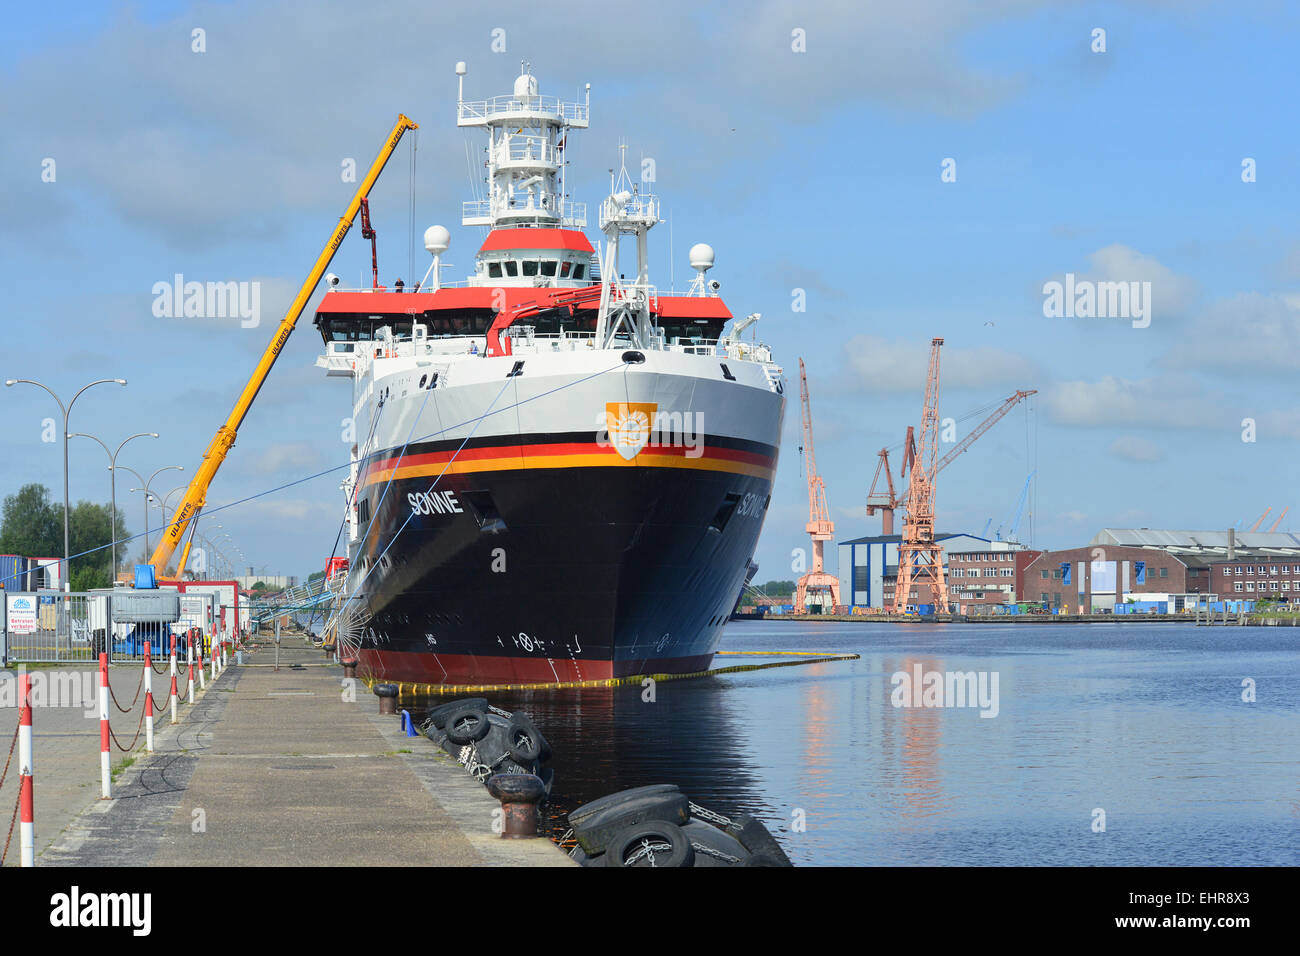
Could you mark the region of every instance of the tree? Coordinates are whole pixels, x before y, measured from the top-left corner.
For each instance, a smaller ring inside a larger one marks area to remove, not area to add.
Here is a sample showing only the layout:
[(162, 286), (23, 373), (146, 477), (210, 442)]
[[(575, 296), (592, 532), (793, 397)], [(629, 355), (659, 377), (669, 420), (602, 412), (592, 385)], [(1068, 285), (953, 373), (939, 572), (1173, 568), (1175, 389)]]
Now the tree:
[(310, 574), (306, 582), (310, 584), (325, 577), (325, 571), (317, 571)]
[[(4, 498), (3, 517), (0, 521), (0, 552), (30, 557), (61, 557), (63, 553), (63, 507), (49, 501), (49, 491), (44, 485), (33, 484), (24, 485), (16, 494)], [(103, 573), (83, 579), (105, 582), (101, 586), (109, 586), (112, 558), (109, 547), (112, 535), (108, 506), (82, 500), (69, 511), (69, 547), (72, 555), (91, 552), (71, 559), (71, 581), (76, 581), (79, 571), (94, 569)], [(121, 509), (117, 513), (118, 558), (120, 562), (126, 551), (125, 538), (129, 536)]]
[(791, 595), (796, 591), (796, 581), (786, 581), (774, 580), (761, 585), (759, 589), (765, 597), (771, 597)]
[(0, 552), (25, 556), (51, 557), (63, 555), (62, 530), (62, 509), (50, 504), (48, 488), (34, 483), (25, 485), (16, 494), (7, 496), (3, 504), (3, 518), (0, 524)]

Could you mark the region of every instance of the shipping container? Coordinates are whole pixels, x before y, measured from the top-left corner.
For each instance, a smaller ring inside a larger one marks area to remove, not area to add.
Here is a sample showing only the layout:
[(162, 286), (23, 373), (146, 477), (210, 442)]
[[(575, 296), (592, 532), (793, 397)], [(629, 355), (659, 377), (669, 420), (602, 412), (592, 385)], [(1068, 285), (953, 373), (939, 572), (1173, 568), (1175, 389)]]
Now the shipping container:
[(26, 590), (26, 578), (27, 566), (26, 559), (16, 555), (0, 555), (0, 587), (12, 591), (21, 591)]

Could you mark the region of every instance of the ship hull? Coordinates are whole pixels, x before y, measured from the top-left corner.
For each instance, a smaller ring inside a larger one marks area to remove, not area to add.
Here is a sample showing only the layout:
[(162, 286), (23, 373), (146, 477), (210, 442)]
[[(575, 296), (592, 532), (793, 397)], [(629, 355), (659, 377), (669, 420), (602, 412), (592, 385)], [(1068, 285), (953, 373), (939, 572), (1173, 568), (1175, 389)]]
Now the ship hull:
[(748, 570), (768, 503), (777, 451), (773, 445), (711, 436), (697, 449), (648, 448), (630, 462), (586, 434), (516, 436), (512, 441), (448, 442), (406, 449), (400, 457), (379, 458), (363, 490), (374, 520), (352, 563), (362, 571), (351, 629), (364, 672), (377, 679), (426, 683), (535, 683), (601, 680), (637, 674), (690, 672), (707, 669)]

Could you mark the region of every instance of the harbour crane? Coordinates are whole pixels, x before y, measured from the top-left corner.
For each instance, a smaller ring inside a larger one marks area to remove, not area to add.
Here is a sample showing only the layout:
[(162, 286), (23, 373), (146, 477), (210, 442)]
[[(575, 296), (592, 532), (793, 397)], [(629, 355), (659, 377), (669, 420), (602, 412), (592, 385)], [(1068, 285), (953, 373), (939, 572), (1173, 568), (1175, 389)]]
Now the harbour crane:
[[(888, 449), (881, 449), (878, 453), (878, 465), (868, 492), (866, 513), (870, 517), (877, 511), (882, 512), (882, 535), (894, 534), (894, 513), (903, 507), (906, 498), (897, 495), (889, 468)], [(935, 476), (949, 465), (1022, 400), (1037, 393), (1036, 390), (1019, 390), (1014, 393), (940, 459), (935, 468)], [(906, 477), (916, 451), (913, 426), (909, 426), (904, 445), (904, 453), (900, 477)], [(881, 474), (886, 476), (888, 488), (887, 492), (877, 489)]]
[[(177, 547), (204, 507), (211, 482), (235, 442), (238, 430), (309, 300), (366, 200), (371, 189), (407, 131), (417, 129), (419, 125), (400, 113), (397, 121), (380, 151), (361, 182), (333, 233), (312, 267), (226, 420), (218, 429), (203, 456), (202, 461), (149, 561), (161, 578)], [(177, 578), (183, 574), (190, 546), (187, 541), (177, 569)]]
[(822, 595), (821, 606), (826, 607), (825, 597), (829, 594), (831, 607), (839, 604), (839, 579), (824, 571), (824, 543), (834, 538), (834, 523), (830, 520), (823, 479), (817, 471), (815, 459), (809, 393), (804, 362), (800, 357), (800, 389), (802, 416), (803, 440), (809, 498), (809, 520), (806, 526), (812, 545), (812, 568), (798, 579), (794, 604), (796, 613), (809, 613), (808, 602), (810, 595)]
[(909, 428), (909, 442), (904, 455), (904, 467), (911, 470), (906, 501), (907, 512), (900, 546), (893, 609), (895, 613), (905, 612), (912, 585), (928, 585), (937, 611), (946, 612), (948, 608), (948, 593), (943, 569), (942, 550), (934, 538), (935, 480), (937, 473), (939, 359), (943, 338), (935, 337), (932, 341), (922, 415), (919, 446), (911, 442), (912, 434)]
[[(1017, 540), (1016, 536), (1023, 513), (1030, 484), (1036, 472), (1031, 472), (1025, 482), (1015, 507), (1013, 516), (1010, 520), (1010, 526), (1007, 532), (1007, 537), (1003, 539), (1002, 532), (1004, 522), (999, 524), (996, 533), (998, 541), (1006, 540), (1013, 541)], [(983, 536), (987, 538), (987, 525)]]
[(1257, 531), (1272, 509), (1270, 505), (1250, 529), (1252, 533)]
[(1289, 506), (1287, 506), (1278, 517), (1270, 528), (1269, 533), (1276, 532), (1281, 522), (1289, 511)]

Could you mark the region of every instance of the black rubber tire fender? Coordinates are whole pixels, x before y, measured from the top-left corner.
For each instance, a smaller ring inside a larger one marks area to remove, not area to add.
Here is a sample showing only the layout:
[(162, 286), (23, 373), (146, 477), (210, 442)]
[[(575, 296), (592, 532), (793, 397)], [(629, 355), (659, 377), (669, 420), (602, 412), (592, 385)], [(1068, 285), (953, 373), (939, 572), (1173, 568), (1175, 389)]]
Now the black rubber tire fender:
[(629, 790), (607, 796), (577, 809), (570, 814), (568, 819), (578, 841), (589, 854), (603, 853), (618, 834), (629, 827), (648, 822), (664, 822), (679, 826), (689, 821), (689, 806), (687, 797), (674, 785), (659, 785)]
[(445, 727), (448, 739), (453, 743), (462, 745), (481, 740), (486, 736), (491, 728), (486, 713), (478, 709), (476, 705), (466, 705), (456, 709), (447, 716)]
[[(681, 827), (667, 821), (655, 820), (624, 828), (611, 842), (605, 856), (607, 867), (649, 866), (662, 867), (692, 867), (695, 861), (695, 852), (686, 834)], [(647, 843), (659, 846), (667, 843), (667, 848), (641, 855), (635, 864), (627, 862), (628, 855), (638, 855), (638, 847)]]
[(453, 711), (463, 706), (474, 705), (484, 712), (488, 712), (488, 702), (486, 698), (460, 698), (440, 705), (432, 709), (427, 717), (434, 727), (440, 729), (444, 727), (446, 719)]
[(748, 814), (742, 814), (733, 819), (725, 831), (736, 838), (752, 855), (770, 858), (772, 862), (752, 865), (791, 866), (793, 865), (777, 841), (760, 821)]
[[(681, 828), (695, 849), (695, 867), (724, 867), (748, 865), (752, 855), (737, 839), (723, 830), (697, 819), (693, 819)], [(700, 850), (700, 845), (724, 854), (735, 859), (734, 863)]]
[(541, 733), (525, 714), (513, 714), (506, 730), (507, 739), (506, 750), (512, 760), (522, 765), (531, 765), (540, 759), (543, 739)]

